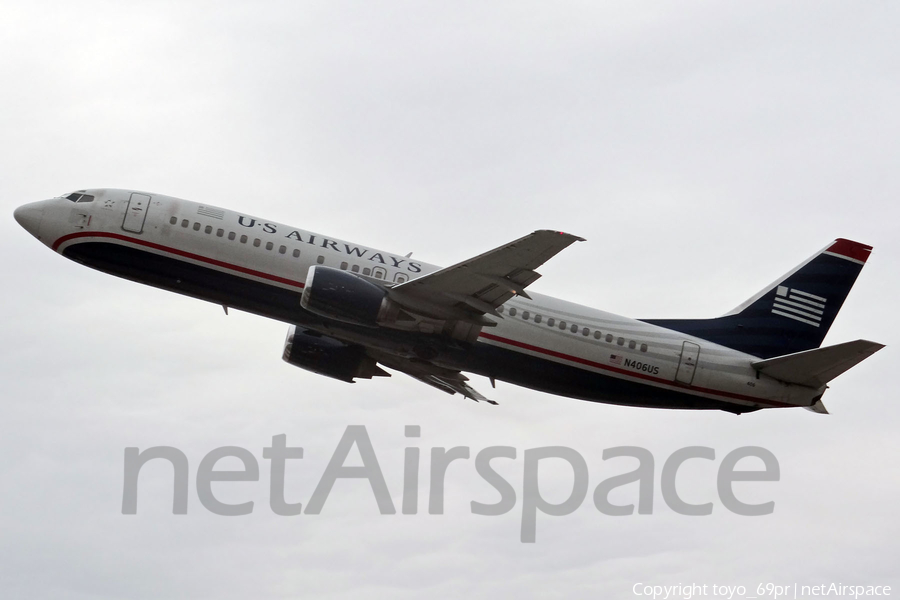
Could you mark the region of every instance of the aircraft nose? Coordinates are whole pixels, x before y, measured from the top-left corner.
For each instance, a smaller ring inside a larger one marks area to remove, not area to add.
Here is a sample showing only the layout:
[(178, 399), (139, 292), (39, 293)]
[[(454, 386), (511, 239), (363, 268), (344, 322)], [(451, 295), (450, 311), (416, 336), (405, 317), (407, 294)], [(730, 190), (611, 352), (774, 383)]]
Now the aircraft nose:
[(41, 222), (43, 217), (44, 209), (43, 203), (39, 202), (35, 202), (21, 206), (14, 211), (14, 217), (19, 224), (27, 231), (35, 237), (39, 237), (39, 233)]

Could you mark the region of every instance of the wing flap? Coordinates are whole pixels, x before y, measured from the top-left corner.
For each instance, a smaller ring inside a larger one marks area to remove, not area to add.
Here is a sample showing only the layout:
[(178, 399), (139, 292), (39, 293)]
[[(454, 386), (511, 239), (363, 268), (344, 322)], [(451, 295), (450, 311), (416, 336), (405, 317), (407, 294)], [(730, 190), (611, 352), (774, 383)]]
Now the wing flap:
[(497, 402), (487, 398), (466, 383), (469, 379), (459, 371), (438, 366), (430, 362), (406, 358), (375, 350), (369, 349), (368, 353), (385, 367), (399, 371), (440, 390), (450, 394), (458, 393), (477, 402), (486, 402), (494, 406)]
[(473, 400), (477, 402), (485, 402), (496, 406), (498, 403), (482, 395), (466, 383), (461, 381), (447, 381), (439, 377), (430, 375), (424, 376), (410, 374), (414, 378), (443, 391), (452, 394), (460, 393), (465, 397)]

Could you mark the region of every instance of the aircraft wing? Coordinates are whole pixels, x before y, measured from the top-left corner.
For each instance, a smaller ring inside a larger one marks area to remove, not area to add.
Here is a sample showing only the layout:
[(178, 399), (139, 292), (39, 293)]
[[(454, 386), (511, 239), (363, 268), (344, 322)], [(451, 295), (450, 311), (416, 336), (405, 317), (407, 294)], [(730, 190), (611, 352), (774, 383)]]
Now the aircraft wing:
[(437, 366), (432, 363), (425, 361), (409, 359), (371, 349), (367, 352), (380, 363), (388, 368), (403, 372), (416, 379), (452, 395), (458, 393), (477, 402), (482, 401), (494, 405), (498, 402), (489, 399), (467, 384), (468, 378), (459, 371)]
[(535, 269), (573, 243), (584, 239), (567, 233), (545, 230), (538, 230), (524, 237), (475, 257), (393, 287), (390, 291), (391, 298), (417, 312), (422, 312), (438, 318), (466, 318), (484, 325), (494, 325), (495, 322), (480, 317), (486, 314), (501, 317), (495, 309), (514, 295), (528, 296), (523, 289), (541, 277)]

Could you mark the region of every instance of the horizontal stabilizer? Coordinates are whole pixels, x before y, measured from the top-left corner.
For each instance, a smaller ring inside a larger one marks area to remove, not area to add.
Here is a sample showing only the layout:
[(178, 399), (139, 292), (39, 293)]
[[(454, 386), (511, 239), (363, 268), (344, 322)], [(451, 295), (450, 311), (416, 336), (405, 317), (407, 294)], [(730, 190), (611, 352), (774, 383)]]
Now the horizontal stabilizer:
[(817, 388), (822, 386), (881, 349), (885, 346), (879, 343), (863, 340), (859, 340), (815, 349), (753, 362), (752, 366), (762, 373), (784, 382)]

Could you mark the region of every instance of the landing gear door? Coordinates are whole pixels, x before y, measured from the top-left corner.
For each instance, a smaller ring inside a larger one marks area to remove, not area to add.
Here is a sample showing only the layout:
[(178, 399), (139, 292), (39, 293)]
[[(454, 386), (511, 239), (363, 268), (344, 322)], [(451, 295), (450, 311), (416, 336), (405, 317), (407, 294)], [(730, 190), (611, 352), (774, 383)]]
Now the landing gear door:
[(700, 346), (694, 343), (685, 341), (684, 343), (678, 368), (676, 375), (676, 381), (687, 385), (691, 384), (694, 377), (700, 351)]
[(151, 197), (143, 194), (136, 193), (132, 193), (127, 206), (124, 221), (122, 226), (124, 230), (136, 233), (141, 233), (143, 228)]

